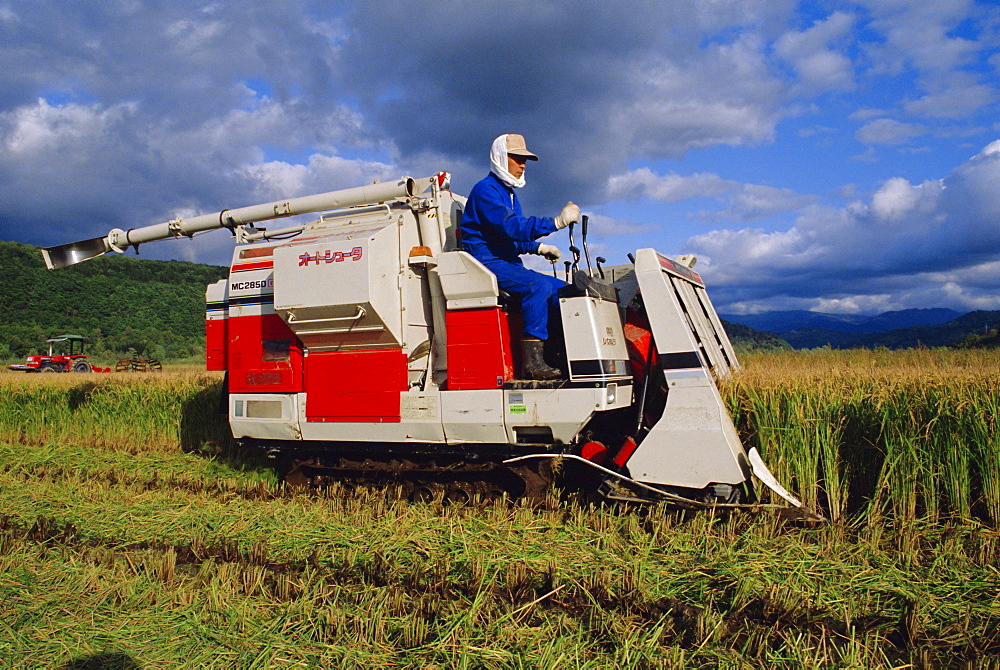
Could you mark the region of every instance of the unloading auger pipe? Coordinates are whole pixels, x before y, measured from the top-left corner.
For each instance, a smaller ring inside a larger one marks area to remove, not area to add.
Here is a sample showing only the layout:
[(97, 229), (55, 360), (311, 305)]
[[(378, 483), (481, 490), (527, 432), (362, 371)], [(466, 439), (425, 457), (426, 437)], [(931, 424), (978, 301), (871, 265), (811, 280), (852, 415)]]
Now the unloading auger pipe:
[(48, 269), (68, 266), (112, 251), (121, 252), (144, 243), (174, 237), (190, 237), (197, 233), (220, 228), (234, 229), (245, 224), (322, 211), (383, 202), (397, 198), (413, 196), (416, 181), (409, 177), (404, 177), (396, 181), (373, 184), (217, 212), (185, 219), (179, 218), (166, 222), (129, 230), (113, 229), (106, 236), (42, 249), (42, 254)]

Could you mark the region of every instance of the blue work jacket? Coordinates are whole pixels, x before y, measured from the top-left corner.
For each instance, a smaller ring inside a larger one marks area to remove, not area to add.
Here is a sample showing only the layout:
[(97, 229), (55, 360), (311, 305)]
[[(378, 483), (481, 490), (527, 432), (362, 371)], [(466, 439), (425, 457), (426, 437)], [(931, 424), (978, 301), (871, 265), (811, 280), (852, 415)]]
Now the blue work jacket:
[(519, 255), (535, 253), (539, 247), (538, 238), (556, 231), (554, 217), (523, 217), (521, 205), (513, 189), (505, 184), (492, 172), (475, 185), (469, 195), (460, 227), (460, 239), (464, 249), (483, 263), (498, 259), (521, 265)]

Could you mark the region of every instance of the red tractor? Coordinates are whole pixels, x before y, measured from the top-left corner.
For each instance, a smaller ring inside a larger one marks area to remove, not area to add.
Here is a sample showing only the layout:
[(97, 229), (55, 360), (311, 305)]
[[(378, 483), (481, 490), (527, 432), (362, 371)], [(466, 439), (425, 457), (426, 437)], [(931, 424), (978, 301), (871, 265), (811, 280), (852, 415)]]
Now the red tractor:
[[(85, 338), (79, 335), (63, 334), (46, 340), (49, 346), (48, 355), (28, 356), (25, 364), (16, 364), (8, 366), (10, 370), (17, 370), (29, 372), (75, 372), (86, 373), (94, 371), (108, 371), (101, 368), (94, 368), (88, 360), (88, 356), (83, 353)], [(68, 342), (68, 353), (54, 354), (54, 345), (63, 342)]]

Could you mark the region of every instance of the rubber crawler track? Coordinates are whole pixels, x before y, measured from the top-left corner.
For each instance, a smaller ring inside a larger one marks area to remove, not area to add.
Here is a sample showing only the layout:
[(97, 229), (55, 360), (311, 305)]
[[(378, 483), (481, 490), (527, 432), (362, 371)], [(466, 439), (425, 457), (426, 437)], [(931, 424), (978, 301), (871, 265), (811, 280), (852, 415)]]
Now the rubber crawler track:
[(557, 479), (549, 462), (536, 462), (508, 466), (496, 461), (426, 460), (399, 458), (385, 460), (313, 457), (304, 459), (291, 459), (283, 478), (291, 489), (320, 489), (336, 484), (345, 487), (361, 486), (376, 488), (399, 487), (401, 497), (416, 502), (429, 502), (437, 500), (454, 503), (487, 502), (503, 498), (530, 503), (542, 503)]

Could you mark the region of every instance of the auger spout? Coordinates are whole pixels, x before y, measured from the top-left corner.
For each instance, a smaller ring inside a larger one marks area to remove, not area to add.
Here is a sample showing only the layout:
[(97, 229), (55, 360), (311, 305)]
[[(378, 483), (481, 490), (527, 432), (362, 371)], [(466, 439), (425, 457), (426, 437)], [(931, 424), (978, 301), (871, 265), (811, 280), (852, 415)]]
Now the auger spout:
[(388, 201), (396, 198), (413, 196), (416, 182), (408, 176), (395, 181), (373, 184), (234, 209), (225, 209), (215, 213), (201, 215), (185, 219), (179, 218), (158, 224), (127, 230), (113, 229), (105, 236), (42, 249), (42, 255), (48, 269), (66, 267), (114, 251), (119, 253), (143, 243), (175, 237), (190, 237), (197, 233), (220, 228), (234, 229), (252, 223), (304, 214)]

